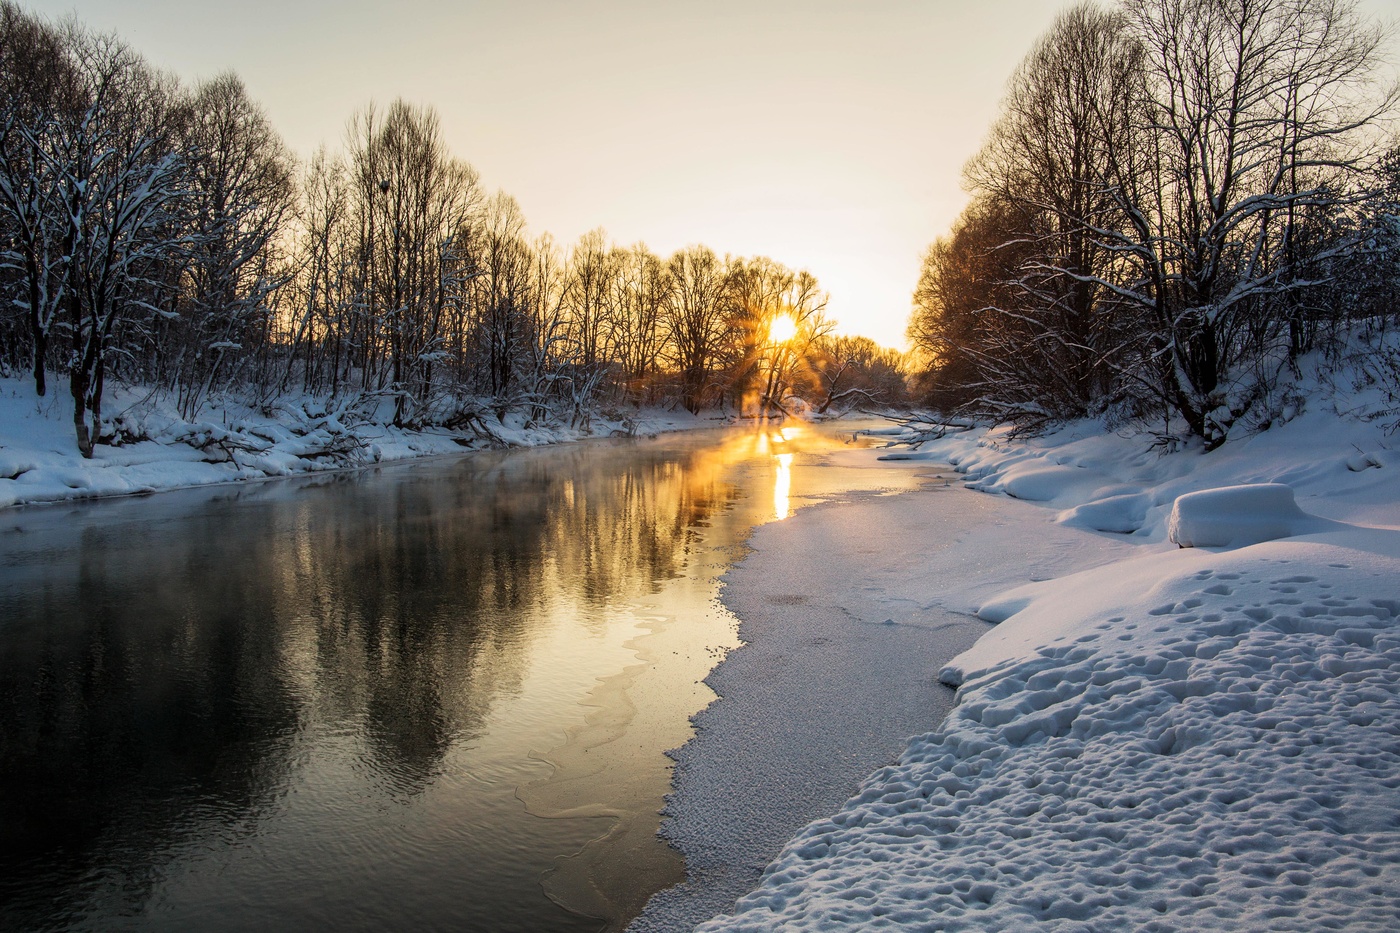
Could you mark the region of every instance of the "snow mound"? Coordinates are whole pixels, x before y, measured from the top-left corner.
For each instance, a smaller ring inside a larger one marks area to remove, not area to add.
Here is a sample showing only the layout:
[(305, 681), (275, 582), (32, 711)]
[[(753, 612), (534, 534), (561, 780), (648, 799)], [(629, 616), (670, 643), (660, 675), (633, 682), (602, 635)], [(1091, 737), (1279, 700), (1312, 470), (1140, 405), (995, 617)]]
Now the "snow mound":
[(1033, 589), (1036, 585), (1029, 587), (1017, 589), (1001, 595), (985, 603), (978, 608), (976, 615), (985, 621), (993, 623), (1001, 623), (1029, 607), (1034, 601)]
[(1232, 486), (1199, 491), (1178, 497), (1172, 509), (1168, 527), (1168, 539), (1181, 547), (1235, 547), (1294, 536), (1320, 530), (1324, 522), (1305, 513), (1297, 506), (1292, 488), (1284, 484), (1270, 483)]
[(1088, 530), (1122, 534), (1136, 533), (1144, 527), (1148, 512), (1153, 503), (1151, 497), (1142, 493), (1130, 493), (1110, 496), (1075, 506), (1060, 513), (1057, 520), (1063, 524)]

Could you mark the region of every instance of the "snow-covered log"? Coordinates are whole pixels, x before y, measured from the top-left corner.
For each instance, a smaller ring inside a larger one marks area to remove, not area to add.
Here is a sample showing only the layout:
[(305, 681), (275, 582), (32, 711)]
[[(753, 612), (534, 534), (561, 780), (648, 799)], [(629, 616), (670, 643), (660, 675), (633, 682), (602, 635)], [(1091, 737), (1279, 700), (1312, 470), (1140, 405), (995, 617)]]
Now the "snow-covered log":
[(1203, 490), (1178, 497), (1173, 506), (1168, 529), (1169, 539), (1181, 547), (1235, 547), (1288, 537), (1319, 530), (1326, 522), (1306, 514), (1297, 506), (1292, 488), (1284, 484), (1270, 483), (1233, 486)]

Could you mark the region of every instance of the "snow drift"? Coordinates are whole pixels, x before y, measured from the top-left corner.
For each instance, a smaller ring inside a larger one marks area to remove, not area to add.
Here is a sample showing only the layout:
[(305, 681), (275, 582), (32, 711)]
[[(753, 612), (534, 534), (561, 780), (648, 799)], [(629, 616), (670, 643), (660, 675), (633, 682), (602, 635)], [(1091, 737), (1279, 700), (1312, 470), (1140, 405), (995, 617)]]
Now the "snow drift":
[(1168, 526), (1168, 539), (1181, 547), (1234, 547), (1294, 536), (1323, 528), (1326, 523), (1305, 513), (1297, 506), (1292, 488), (1284, 484), (1270, 483), (1233, 486), (1190, 493), (1177, 498), (1172, 509)]

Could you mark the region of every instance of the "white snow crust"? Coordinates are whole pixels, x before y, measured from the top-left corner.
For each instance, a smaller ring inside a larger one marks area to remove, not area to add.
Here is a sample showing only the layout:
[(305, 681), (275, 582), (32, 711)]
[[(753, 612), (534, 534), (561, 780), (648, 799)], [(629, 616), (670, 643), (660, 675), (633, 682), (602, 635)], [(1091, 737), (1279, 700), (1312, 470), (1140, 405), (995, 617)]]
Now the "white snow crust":
[[(1086, 545), (1113, 539), (1127, 546), (1109, 563), (1025, 582), (980, 600), (978, 615), (998, 625), (939, 673), (958, 689), (958, 704), (937, 730), (912, 739), (898, 762), (875, 772), (839, 811), (802, 829), (768, 867), (758, 888), (698, 930), (1204, 930), (1393, 931), (1400, 926), (1400, 486), (1391, 437), (1373, 417), (1380, 401), (1354, 394), (1216, 450), (1163, 453), (1143, 438), (1083, 423), (1035, 440), (1012, 440), (1003, 432), (974, 431), (943, 438), (911, 454), (914, 462), (954, 462), (971, 489), (1031, 500), (996, 540), (1022, 530), (1021, 551), (963, 551), (968, 564), (1000, 560), (1046, 569), (1065, 537), (1043, 535), (1045, 517)], [(923, 542), (891, 534), (879, 549), (829, 557), (911, 574)], [(924, 492), (864, 504), (890, 521)], [(953, 606), (970, 592), (954, 578), (945, 602)], [(800, 512), (782, 531), (799, 536), (809, 516)]]

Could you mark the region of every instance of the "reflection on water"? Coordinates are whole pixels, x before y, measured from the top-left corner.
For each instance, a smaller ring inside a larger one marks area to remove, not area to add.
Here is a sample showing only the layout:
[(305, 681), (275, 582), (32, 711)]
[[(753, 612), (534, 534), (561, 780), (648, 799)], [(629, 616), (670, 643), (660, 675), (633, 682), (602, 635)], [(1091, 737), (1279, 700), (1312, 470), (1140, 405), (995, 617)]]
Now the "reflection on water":
[(790, 514), (791, 471), (793, 455), (789, 452), (775, 455), (776, 464), (774, 488), (774, 516), (778, 520), (786, 519)]
[[(762, 431), (469, 456), (322, 480), (5, 513), (0, 528), (0, 928), (29, 930), (326, 929), (592, 930), (630, 917), (652, 891), (679, 878), (680, 865), (653, 837), (670, 770), (663, 751), (685, 741), (688, 718), (711, 697), (699, 681), (733, 640), (733, 622), (715, 603), (715, 580), (755, 522), (787, 515), (797, 462)], [(565, 911), (540, 893), (546, 874), (552, 895), (580, 911)]]

